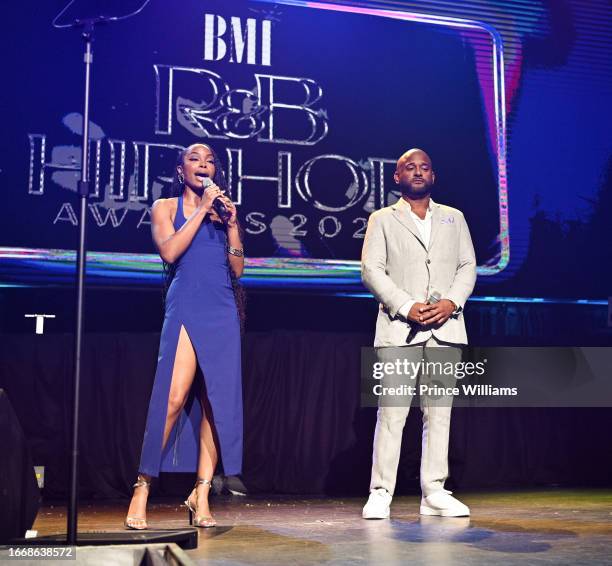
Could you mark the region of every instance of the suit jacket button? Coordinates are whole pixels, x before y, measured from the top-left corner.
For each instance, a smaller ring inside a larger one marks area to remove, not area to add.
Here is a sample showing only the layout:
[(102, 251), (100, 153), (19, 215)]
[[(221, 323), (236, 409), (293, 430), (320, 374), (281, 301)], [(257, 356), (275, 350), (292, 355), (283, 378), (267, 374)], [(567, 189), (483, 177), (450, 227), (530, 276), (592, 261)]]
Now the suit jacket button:
[(428, 258), (426, 261), (427, 264), (430, 264), (431, 262), (432, 261)]

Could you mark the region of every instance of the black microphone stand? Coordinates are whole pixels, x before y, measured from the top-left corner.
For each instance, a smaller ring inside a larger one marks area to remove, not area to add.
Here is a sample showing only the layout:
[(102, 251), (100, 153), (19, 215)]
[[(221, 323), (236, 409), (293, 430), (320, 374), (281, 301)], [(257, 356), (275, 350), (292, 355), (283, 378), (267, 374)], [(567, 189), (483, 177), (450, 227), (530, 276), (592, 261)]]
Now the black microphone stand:
[(78, 454), (81, 364), (83, 329), (83, 307), (84, 283), (86, 260), (86, 237), (87, 203), (89, 192), (89, 109), (91, 71), (93, 60), (93, 34), (95, 24), (104, 21), (104, 17), (93, 19), (88, 19), (81, 22), (74, 22), (83, 26), (82, 37), (85, 43), (84, 61), (85, 65), (85, 82), (82, 142), (81, 178), (78, 184), (78, 193), (80, 202), (79, 219), (79, 236), (77, 252), (76, 275), (76, 313), (73, 374), (74, 376), (73, 391), (70, 474), (70, 491), (67, 518), (67, 545), (76, 545), (77, 537), (78, 493)]

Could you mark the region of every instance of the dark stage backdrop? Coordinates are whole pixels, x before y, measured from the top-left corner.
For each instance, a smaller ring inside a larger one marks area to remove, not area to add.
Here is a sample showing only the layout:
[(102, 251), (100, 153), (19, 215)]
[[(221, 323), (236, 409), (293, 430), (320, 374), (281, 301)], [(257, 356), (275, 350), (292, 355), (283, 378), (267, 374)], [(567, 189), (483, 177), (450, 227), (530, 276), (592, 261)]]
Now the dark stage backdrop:
[[(350, 333), (269, 332), (247, 334), (244, 344), (245, 447), (244, 480), (253, 492), (315, 494), (366, 494), (368, 489), (375, 409), (360, 409), (360, 347), (371, 344), (371, 335)], [(449, 487), (464, 489), (564, 485), (609, 486), (612, 475), (612, 448), (604, 439), (612, 423), (609, 409), (455, 409), (451, 431)], [(82, 430), (80, 440), (81, 489), (84, 496), (105, 497), (127, 496), (136, 475), (159, 338), (157, 334), (87, 334), (85, 341), (82, 393)], [(46, 466), (46, 498), (66, 496), (70, 414), (71, 335), (28, 336), (0, 335), (0, 387), (6, 390), (31, 445), (34, 464)], [(418, 468), (420, 457), (420, 412), (415, 408), (407, 421), (398, 488), (401, 494), (418, 489)], [(162, 493), (174, 493), (167, 475), (160, 483)]]
[[(612, 15), (608, 0), (498, 0), (387, 2), (388, 12), (354, 6), (336, 10), (315, 8), (315, 3), (230, 2), (217, 0), (151, 1), (137, 17), (100, 27), (96, 35), (92, 92), (92, 198), (88, 211), (90, 258), (90, 283), (102, 286), (160, 286), (159, 263), (150, 240), (150, 208), (154, 199), (167, 194), (178, 149), (195, 142), (211, 143), (221, 156), (246, 233), (247, 286), (331, 292), (361, 292), (357, 264), (368, 214), (396, 198), (392, 181), (393, 161), (408, 147), (421, 146), (432, 155), (438, 178), (435, 199), (465, 211), (472, 232), (480, 268), (477, 295), (605, 299), (611, 294), (612, 247), (606, 245), (612, 201), (610, 116)], [(3, 6), (0, 31), (3, 42), (2, 147), (0, 154), (0, 186), (6, 201), (0, 212), (0, 285), (68, 285), (72, 280), (71, 261), (77, 230), (75, 190), (81, 158), (82, 52), (78, 31), (53, 29), (50, 22), (67, 0), (26, 1)], [(81, 15), (129, 11), (141, 2), (76, 2), (60, 20), (61, 24)]]
[[(230, 192), (242, 212), (249, 256), (358, 260), (368, 213), (386, 203), (395, 160), (409, 146), (430, 147), (440, 167), (440, 182), (447, 200), (483, 218), (474, 228), (483, 263), (497, 264), (498, 248), (487, 252), (499, 233), (499, 199), (496, 172), (495, 139), (488, 141), (487, 118), (482, 102), (494, 98), (493, 89), (479, 86), (474, 48), (460, 30), (370, 16), (259, 3), (189, 0), (180, 4), (153, 0), (139, 16), (98, 29), (94, 62), (92, 152), (91, 250), (106, 252), (151, 253), (150, 206), (155, 199), (167, 195), (179, 148), (195, 142), (210, 143), (221, 155), (230, 183)], [(2, 235), (5, 245), (65, 249), (73, 247), (76, 219), (73, 196), (78, 178), (81, 84), (78, 34), (51, 28), (52, 9), (49, 4), (33, 23), (32, 35), (15, 34), (19, 56), (12, 64), (20, 77), (36, 59), (41, 63), (33, 79), (56, 87), (46, 89), (43, 104), (31, 104), (40, 94), (23, 87), (6, 94), (11, 109), (3, 124), (13, 142), (1, 159), (5, 182), (12, 187), (14, 209), (25, 211), (39, 230), (26, 229), (19, 214), (6, 214)], [(479, 179), (478, 204), (461, 189), (475, 177)], [(484, 42), (490, 38), (483, 29), (475, 35)]]

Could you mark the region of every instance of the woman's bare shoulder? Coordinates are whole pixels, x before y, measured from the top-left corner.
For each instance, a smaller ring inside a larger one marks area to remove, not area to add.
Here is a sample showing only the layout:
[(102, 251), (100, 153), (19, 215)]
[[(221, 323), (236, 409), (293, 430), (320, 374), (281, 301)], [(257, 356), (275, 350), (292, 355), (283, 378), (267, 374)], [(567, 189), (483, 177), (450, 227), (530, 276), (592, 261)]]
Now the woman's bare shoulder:
[(154, 201), (151, 209), (153, 214), (172, 214), (176, 212), (178, 199), (177, 197), (172, 197), (170, 198), (160, 198)]

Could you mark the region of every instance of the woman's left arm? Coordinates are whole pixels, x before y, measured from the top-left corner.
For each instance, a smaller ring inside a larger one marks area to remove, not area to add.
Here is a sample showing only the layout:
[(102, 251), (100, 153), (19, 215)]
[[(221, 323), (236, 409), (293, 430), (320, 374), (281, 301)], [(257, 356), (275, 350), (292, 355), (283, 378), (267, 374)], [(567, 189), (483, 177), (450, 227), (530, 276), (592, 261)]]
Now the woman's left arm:
[(237, 219), (237, 211), (233, 202), (227, 197), (221, 197), (227, 208), (231, 213), (231, 217), (228, 219), (227, 226), (228, 259), (230, 267), (237, 278), (242, 276), (244, 269), (244, 257), (243, 246), (240, 235), (240, 231)]

